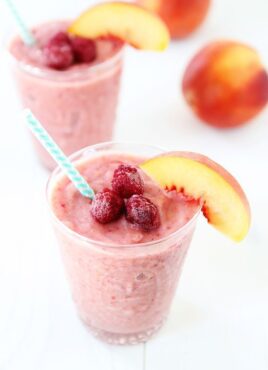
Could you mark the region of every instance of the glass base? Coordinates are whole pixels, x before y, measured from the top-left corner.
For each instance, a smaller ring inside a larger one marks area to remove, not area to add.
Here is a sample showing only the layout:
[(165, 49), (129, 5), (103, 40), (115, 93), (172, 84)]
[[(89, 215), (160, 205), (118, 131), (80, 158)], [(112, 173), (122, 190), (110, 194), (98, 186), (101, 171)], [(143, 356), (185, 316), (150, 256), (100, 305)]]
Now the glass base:
[(109, 332), (99, 329), (96, 328), (87, 324), (82, 320), (82, 322), (84, 325), (94, 337), (109, 344), (122, 345), (131, 345), (135, 344), (144, 343), (146, 342), (154, 336), (161, 328), (163, 324), (163, 322), (162, 322), (155, 326), (145, 331), (134, 333), (127, 334), (113, 333)]

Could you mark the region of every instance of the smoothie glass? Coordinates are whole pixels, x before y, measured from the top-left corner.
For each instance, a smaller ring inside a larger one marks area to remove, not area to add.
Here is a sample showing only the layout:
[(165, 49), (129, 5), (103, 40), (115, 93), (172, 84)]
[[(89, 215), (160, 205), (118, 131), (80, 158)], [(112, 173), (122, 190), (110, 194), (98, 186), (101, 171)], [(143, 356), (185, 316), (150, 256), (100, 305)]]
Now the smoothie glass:
[[(46, 129), (55, 140), (64, 152), (68, 155), (86, 146), (100, 142), (111, 140), (115, 121), (123, 59), (123, 49), (122, 44), (115, 52), (105, 60), (89, 66), (83, 65), (62, 71), (44, 68), (22, 62), (9, 53), (14, 78), (23, 107), (29, 108), (44, 125)], [(39, 143), (33, 138), (41, 162), (49, 169), (55, 168), (55, 163)], [(10, 44), (16, 42), (14, 38)]]
[[(147, 341), (162, 325), (167, 318), (184, 262), (192, 237), (200, 210), (198, 209), (189, 222), (172, 234), (159, 240), (145, 243), (125, 245), (109, 244), (89, 239), (78, 234), (67, 227), (55, 216), (50, 201), (53, 190), (58, 178), (62, 176), (62, 172), (58, 167), (51, 175), (47, 188), (47, 196), (52, 222), (60, 247), (64, 265), (74, 301), (76, 305), (79, 317), (95, 336), (107, 342), (115, 344), (132, 344)], [(94, 146), (88, 147), (76, 153), (70, 157), (72, 161), (83, 161), (105, 153), (122, 153), (147, 158), (160, 154), (162, 150), (154, 147), (134, 144), (103, 143)]]

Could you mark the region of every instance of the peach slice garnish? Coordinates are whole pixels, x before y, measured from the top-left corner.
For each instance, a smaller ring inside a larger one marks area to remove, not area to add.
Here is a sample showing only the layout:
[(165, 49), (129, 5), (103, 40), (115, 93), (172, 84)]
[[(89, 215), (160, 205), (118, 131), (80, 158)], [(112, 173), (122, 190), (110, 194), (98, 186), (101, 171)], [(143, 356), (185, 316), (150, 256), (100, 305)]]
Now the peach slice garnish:
[(141, 169), (157, 183), (163, 188), (168, 190), (174, 189), (196, 199), (201, 201), (203, 205), (203, 212), (209, 223), (217, 229), (235, 241), (239, 242), (247, 235), (250, 224), (250, 207), (246, 196), (241, 187), (234, 177), (221, 166), (205, 156), (196, 153), (186, 152), (172, 152), (148, 160), (140, 165)]
[(105, 3), (97, 5), (89, 9), (79, 16), (69, 27), (69, 33), (79, 36), (94, 39), (111, 35), (124, 41), (137, 48), (142, 49), (158, 51), (162, 51), (168, 46), (169, 40), (169, 33), (167, 28), (163, 21), (158, 16), (139, 6), (127, 3), (113, 2), (111, 3)]

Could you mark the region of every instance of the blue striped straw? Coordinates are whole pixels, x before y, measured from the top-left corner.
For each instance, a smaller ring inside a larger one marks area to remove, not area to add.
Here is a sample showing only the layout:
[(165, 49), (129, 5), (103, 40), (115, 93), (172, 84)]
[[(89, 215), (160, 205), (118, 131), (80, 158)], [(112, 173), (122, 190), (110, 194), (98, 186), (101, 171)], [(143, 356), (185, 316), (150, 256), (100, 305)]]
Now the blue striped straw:
[(36, 41), (29, 29), (26, 26), (19, 14), (17, 10), (12, 1), (13, 0), (4, 0), (4, 1), (6, 4), (18, 27), (19, 32), (21, 37), (23, 41), (26, 45), (31, 46), (36, 43)]
[(50, 136), (41, 124), (32, 113), (29, 109), (25, 109), (23, 112), (26, 122), (28, 126), (37, 138), (57, 163), (66, 174), (71, 181), (72, 181), (74, 185), (83, 196), (93, 199), (94, 197), (94, 191), (66, 156)]

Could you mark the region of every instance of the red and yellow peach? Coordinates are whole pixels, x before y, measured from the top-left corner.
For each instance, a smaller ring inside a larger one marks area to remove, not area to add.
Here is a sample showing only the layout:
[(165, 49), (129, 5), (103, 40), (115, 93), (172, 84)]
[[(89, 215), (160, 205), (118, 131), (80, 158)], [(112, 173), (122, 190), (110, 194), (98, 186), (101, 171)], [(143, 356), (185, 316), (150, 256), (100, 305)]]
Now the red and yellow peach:
[(138, 0), (137, 2), (141, 5), (153, 12), (159, 15), (165, 22), (170, 32), (172, 38), (180, 38), (188, 36), (191, 33), (202, 23), (206, 16), (210, 5), (211, 0)]
[(255, 50), (250, 47), (240, 43), (232, 41), (218, 41), (210, 44), (199, 51), (190, 62), (184, 74), (182, 87), (185, 98), (190, 106), (199, 118), (210, 125), (224, 128), (241, 125), (255, 117), (265, 106), (268, 100), (268, 75), (261, 62), (260, 58)]

